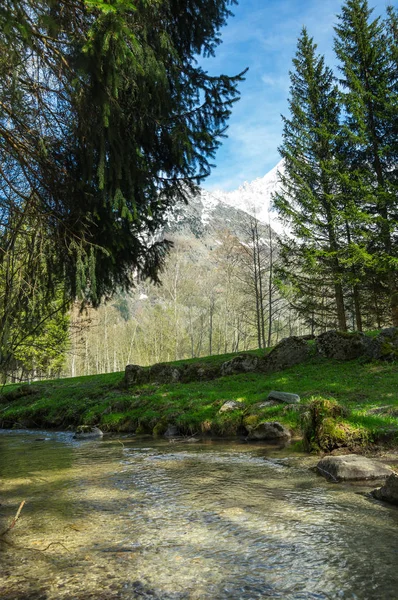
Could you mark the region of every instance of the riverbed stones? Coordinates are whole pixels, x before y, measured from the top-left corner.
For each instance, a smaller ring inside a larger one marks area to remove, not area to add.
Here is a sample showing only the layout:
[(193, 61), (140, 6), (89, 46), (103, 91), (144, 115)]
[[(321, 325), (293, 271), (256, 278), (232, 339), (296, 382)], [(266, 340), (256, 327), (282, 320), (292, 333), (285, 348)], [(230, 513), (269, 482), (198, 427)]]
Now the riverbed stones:
[(370, 340), (370, 339), (362, 333), (357, 332), (353, 333), (347, 333), (331, 330), (319, 335), (316, 339), (316, 350), (320, 355), (330, 359), (344, 360), (352, 360), (364, 355), (366, 353)]
[(242, 354), (222, 364), (221, 369), (221, 376), (231, 375), (240, 373), (253, 372), (257, 369), (259, 360), (257, 356), (246, 354)]
[(276, 371), (282, 370), (303, 362), (308, 358), (310, 352), (310, 348), (307, 341), (295, 336), (284, 339), (271, 350), (271, 352), (262, 359), (260, 367), (263, 372), (270, 373)]
[(393, 504), (398, 505), (398, 473), (391, 473), (386, 480), (383, 486), (379, 488), (374, 489), (371, 493), (376, 499), (384, 501)]
[(327, 479), (335, 482), (344, 481), (357, 481), (362, 480), (385, 479), (392, 473), (392, 470), (376, 460), (369, 459), (363, 456), (352, 454), (339, 456), (326, 456), (317, 463), (316, 470)]
[(235, 401), (233, 400), (229, 400), (224, 403), (219, 410), (219, 413), (223, 413), (230, 412), (237, 410), (243, 410), (245, 406), (243, 402)]
[(273, 422), (263, 422), (259, 424), (248, 432), (247, 441), (273, 441), (286, 440), (291, 437), (289, 430), (280, 423), (275, 421)]
[(266, 399), (280, 402), (288, 404), (295, 404), (300, 403), (300, 396), (296, 394), (292, 393), (273, 391), (271, 391)]
[(74, 439), (83, 440), (99, 439), (103, 437), (103, 433), (98, 427), (94, 426), (87, 426), (83, 425), (78, 427), (74, 436), (73, 435)]

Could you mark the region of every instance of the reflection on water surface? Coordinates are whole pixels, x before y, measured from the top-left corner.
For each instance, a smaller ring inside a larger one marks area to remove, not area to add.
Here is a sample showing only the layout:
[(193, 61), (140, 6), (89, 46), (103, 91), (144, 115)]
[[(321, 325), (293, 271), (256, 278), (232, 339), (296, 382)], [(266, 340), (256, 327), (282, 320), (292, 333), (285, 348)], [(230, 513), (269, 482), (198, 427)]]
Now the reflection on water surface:
[(398, 598), (398, 509), (377, 503), (365, 494), (371, 487), (329, 484), (309, 470), (315, 459), (269, 448), (233, 443), (174, 444), (129, 438), (84, 442), (73, 440), (70, 433), (0, 432), (0, 518), (2, 531), (12, 519), (22, 499), (28, 500), (16, 528), (4, 538), (12, 545), (0, 543), (0, 596), (4, 599), (193, 599), (238, 599), (279, 598), (283, 600), (336, 599), (393, 600)]

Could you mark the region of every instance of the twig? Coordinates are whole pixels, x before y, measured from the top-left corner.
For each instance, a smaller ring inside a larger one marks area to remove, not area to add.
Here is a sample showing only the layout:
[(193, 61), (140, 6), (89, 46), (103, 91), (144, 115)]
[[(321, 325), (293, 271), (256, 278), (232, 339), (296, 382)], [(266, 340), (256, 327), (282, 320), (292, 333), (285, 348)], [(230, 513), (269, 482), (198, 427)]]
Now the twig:
[(23, 500), (20, 505), (14, 518), (11, 523), (0, 535), (1, 536), (3, 536), (12, 529), (14, 528), (19, 518), (24, 505), (25, 505), (26, 500)]
[(48, 546), (43, 549), (34, 549), (32, 550), (37, 550), (41, 552), (44, 552), (53, 545), (59, 545), (63, 547), (69, 554), (70, 552), (70, 551), (64, 544), (60, 542), (55, 541), (48, 544)]

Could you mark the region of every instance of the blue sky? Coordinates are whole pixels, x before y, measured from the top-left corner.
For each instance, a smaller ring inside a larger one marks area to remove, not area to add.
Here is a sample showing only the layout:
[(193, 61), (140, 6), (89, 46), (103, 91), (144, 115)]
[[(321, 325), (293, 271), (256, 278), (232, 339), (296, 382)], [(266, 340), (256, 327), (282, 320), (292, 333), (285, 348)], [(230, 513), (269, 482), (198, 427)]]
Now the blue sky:
[[(317, 44), (319, 52), (325, 55), (328, 65), (335, 67), (333, 51), (333, 27), (342, 4), (342, 0), (242, 0), (233, 9), (234, 15), (221, 33), (223, 42), (216, 51), (216, 57), (200, 61), (203, 67), (211, 74), (223, 73), (233, 75), (249, 67), (245, 82), (240, 85), (241, 100), (235, 105), (229, 123), (228, 138), (223, 141), (223, 146), (218, 150), (215, 162), (217, 166), (203, 186), (207, 189), (233, 190), (243, 183), (265, 175), (280, 159), (277, 149), (281, 141), (282, 126), (280, 114), (288, 114), (287, 101), (289, 89), (289, 72), (301, 28), (305, 25)], [(397, 4), (392, 0), (369, 0), (369, 5), (375, 7), (375, 14), (384, 13), (387, 4)]]

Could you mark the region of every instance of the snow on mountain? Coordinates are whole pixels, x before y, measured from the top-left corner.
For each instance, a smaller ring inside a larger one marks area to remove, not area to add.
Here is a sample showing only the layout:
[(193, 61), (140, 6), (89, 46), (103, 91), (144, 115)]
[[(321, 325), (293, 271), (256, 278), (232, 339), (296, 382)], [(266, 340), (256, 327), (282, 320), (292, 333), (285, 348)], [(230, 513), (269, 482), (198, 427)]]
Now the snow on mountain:
[(283, 232), (283, 226), (279, 221), (276, 213), (272, 206), (272, 194), (276, 192), (280, 186), (278, 179), (278, 171), (283, 172), (283, 161), (280, 161), (275, 167), (262, 178), (258, 178), (251, 182), (246, 182), (236, 190), (229, 192), (219, 190), (215, 190), (211, 192), (203, 190), (201, 194), (201, 199), (203, 206), (203, 223), (207, 224), (211, 218), (212, 213), (219, 204), (224, 204), (245, 212), (257, 218), (260, 222), (271, 225), (272, 229), (278, 233)]
[(218, 190), (211, 192), (202, 188), (199, 194), (190, 198), (188, 204), (178, 203), (169, 211), (163, 233), (167, 238), (179, 243), (200, 246), (205, 253), (211, 248), (220, 244), (219, 237), (220, 231), (228, 230), (240, 239), (243, 244), (247, 237), (248, 225), (248, 215), (255, 217), (260, 223), (259, 235), (268, 245), (269, 229), (269, 224), (274, 232), (279, 233), (283, 232), (283, 226), (278, 220), (276, 212), (272, 208), (272, 194), (279, 189), (278, 172), (283, 170), (283, 163), (281, 162), (263, 177), (257, 179), (250, 183), (245, 183), (235, 191), (229, 192)]

